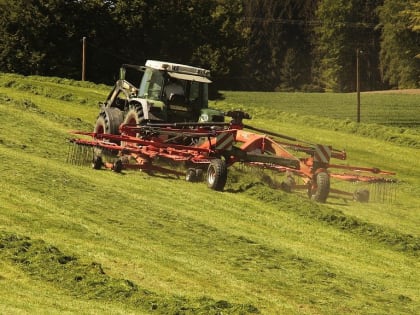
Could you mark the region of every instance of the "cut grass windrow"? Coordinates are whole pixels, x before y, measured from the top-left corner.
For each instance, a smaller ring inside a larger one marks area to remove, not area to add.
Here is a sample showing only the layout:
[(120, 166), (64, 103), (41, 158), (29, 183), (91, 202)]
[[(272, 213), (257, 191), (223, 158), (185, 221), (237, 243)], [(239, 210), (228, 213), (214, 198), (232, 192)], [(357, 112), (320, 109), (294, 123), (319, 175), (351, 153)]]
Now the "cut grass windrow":
[(208, 297), (203, 297), (193, 300), (176, 296), (168, 298), (157, 294), (139, 286), (129, 280), (113, 278), (105, 273), (100, 263), (92, 262), (85, 262), (75, 256), (63, 253), (56, 247), (48, 244), (41, 240), (33, 240), (28, 237), (21, 236), (11, 233), (0, 231), (0, 259), (5, 260), (17, 265), (37, 280), (53, 283), (58, 289), (65, 290), (77, 298), (101, 300), (110, 300), (129, 303), (146, 311), (158, 314), (220, 314), (225, 312), (229, 314), (255, 314), (260, 312), (254, 305), (234, 304), (224, 300), (216, 301)]
[(304, 199), (299, 196), (291, 196), (286, 200), (281, 192), (273, 193), (272, 189), (268, 187), (260, 182), (247, 184), (248, 189), (244, 190), (243, 192), (266, 203), (277, 204), (281, 204), (281, 211), (292, 211), (304, 217), (327, 223), (340, 229), (358, 235), (363, 238), (372, 240), (384, 245), (394, 250), (417, 256), (419, 255), (420, 247), (420, 238), (409, 234), (406, 234), (371, 223), (365, 222), (355, 217), (343, 214), (340, 210), (334, 210), (317, 203)]

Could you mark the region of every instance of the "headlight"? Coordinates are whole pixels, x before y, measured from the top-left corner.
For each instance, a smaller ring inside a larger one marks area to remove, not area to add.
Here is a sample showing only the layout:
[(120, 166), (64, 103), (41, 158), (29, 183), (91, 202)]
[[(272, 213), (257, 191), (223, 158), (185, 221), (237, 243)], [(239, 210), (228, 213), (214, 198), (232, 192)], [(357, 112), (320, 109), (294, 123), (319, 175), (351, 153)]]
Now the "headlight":
[(201, 122), (208, 122), (209, 120), (208, 114), (201, 114), (199, 120)]

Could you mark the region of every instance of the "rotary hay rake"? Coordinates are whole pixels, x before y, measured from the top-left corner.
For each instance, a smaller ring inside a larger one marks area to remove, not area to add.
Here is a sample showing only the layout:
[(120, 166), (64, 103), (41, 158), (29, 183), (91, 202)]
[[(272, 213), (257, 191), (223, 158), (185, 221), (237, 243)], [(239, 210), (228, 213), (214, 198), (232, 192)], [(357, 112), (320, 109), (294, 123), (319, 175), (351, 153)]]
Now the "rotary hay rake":
[[(80, 137), (69, 140), (71, 145), (68, 154), (67, 162), (80, 165), (90, 162), (94, 169), (106, 168), (118, 172), (129, 169), (137, 169), (149, 173), (158, 172), (180, 176), (185, 176), (186, 181), (195, 182), (202, 181), (204, 177), (209, 188), (222, 192), (228, 179), (228, 168), (236, 163), (286, 175), (282, 182), (273, 186), (289, 192), (300, 189), (306, 191), (309, 197), (315, 201), (325, 203), (328, 197), (338, 197), (363, 202), (367, 202), (371, 196), (369, 190), (361, 187), (354, 192), (331, 188), (331, 179), (355, 183), (376, 184), (375, 191), (376, 200), (384, 200), (388, 197), (395, 198), (394, 189), (386, 185), (397, 182), (392, 176), (396, 173), (374, 168), (332, 164), (330, 159), (346, 160), (346, 152), (335, 149), (330, 146), (310, 143), (288, 136), (256, 128), (243, 124), (243, 119), (250, 119), (249, 115), (241, 111), (232, 111), (225, 114), (233, 119), (228, 123), (221, 122), (195, 123), (147, 123), (140, 125), (121, 124), (118, 134), (112, 134), (76, 131), (70, 132)], [(296, 151), (300, 156), (290, 153)], [(341, 172), (332, 172), (332, 168)]]

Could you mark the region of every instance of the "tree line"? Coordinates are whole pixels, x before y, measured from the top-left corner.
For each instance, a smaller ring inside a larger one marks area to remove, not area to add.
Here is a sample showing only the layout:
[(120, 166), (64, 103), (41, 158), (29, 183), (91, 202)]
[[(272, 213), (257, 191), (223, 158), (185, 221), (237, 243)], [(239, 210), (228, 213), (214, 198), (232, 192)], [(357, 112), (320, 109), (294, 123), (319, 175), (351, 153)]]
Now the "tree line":
[(356, 57), (360, 62), (361, 90), (420, 87), (420, 3), (414, 0), (170, 0), (0, 0), (0, 71), (32, 75), (56, 76), (77, 79), (81, 79), (82, 38), (86, 36), (86, 79), (93, 82), (112, 84), (122, 63), (143, 64), (147, 58), (194, 65), (210, 69), (218, 89), (276, 91), (354, 91), (356, 87)]

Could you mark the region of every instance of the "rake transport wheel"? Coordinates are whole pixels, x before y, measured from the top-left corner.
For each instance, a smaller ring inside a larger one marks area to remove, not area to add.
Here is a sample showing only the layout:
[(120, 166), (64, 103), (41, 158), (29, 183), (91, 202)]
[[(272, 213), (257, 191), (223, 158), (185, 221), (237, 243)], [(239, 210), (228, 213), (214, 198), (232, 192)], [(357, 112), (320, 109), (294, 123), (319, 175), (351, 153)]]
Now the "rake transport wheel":
[(311, 199), (317, 202), (324, 203), (325, 203), (329, 194), (330, 188), (330, 178), (328, 173), (324, 171), (322, 171), (317, 174), (315, 179), (316, 181), (316, 185), (309, 188), (309, 195)]
[(185, 176), (186, 181), (191, 182), (197, 182), (202, 181), (203, 174), (203, 170), (198, 168), (189, 168), (186, 172), (186, 178)]
[(98, 134), (119, 134), (119, 127), (123, 120), (123, 113), (120, 109), (116, 108), (107, 108), (100, 112), (95, 123), (94, 132)]
[(113, 163), (112, 170), (113, 171), (117, 173), (121, 173), (121, 172), (123, 168), (123, 164), (122, 160), (119, 159), (117, 160)]
[(215, 159), (210, 161), (210, 163), (208, 167), (207, 174), (207, 183), (208, 187), (214, 190), (218, 191), (222, 191), (226, 183), (227, 179), (227, 167), (225, 161), (220, 159)]
[(103, 162), (101, 156), (96, 156), (93, 158), (92, 167), (92, 168), (98, 170), (102, 168), (103, 164)]

